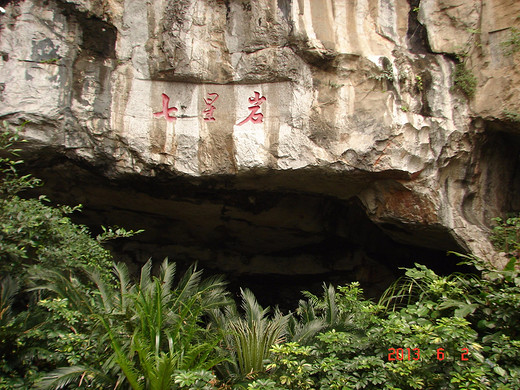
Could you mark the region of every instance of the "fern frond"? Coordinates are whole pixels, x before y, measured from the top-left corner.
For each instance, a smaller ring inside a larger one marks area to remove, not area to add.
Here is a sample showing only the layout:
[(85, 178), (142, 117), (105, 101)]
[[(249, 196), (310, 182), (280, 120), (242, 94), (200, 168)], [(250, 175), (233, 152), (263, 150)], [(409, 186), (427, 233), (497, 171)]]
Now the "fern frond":
[(192, 264), (188, 269), (182, 277), (176, 287), (177, 302), (181, 302), (186, 300), (197, 292), (201, 281), (202, 271), (196, 269), (196, 264)]
[(247, 289), (240, 289), (241, 294), (242, 298), (242, 304), (241, 306), (244, 311), (244, 318), (247, 324), (251, 326), (255, 323), (260, 322), (265, 317), (268, 312), (268, 308), (264, 309), (260, 306), (254, 295), (251, 290)]
[(335, 289), (333, 285), (328, 286), (324, 283), (323, 285), (325, 301), (325, 319), (327, 323), (331, 326), (337, 324), (339, 311), (336, 302), (336, 293)]
[(148, 289), (149, 288), (152, 281), (151, 275), (152, 263), (151, 259), (150, 258), (142, 267), (141, 269), (139, 285), (140, 289), (144, 291)]
[(314, 336), (323, 330), (327, 327), (325, 320), (321, 319), (313, 319), (315, 320), (308, 321), (301, 324), (296, 324), (293, 328), (291, 334), (291, 341), (296, 342), (303, 345), (310, 341)]
[(171, 294), (171, 290), (173, 285), (173, 280), (175, 276), (176, 270), (176, 263), (169, 263), (168, 258), (165, 258), (161, 266), (159, 278), (162, 283), (163, 295)]
[(59, 368), (55, 370), (48, 374), (36, 383), (34, 387), (39, 390), (50, 389), (62, 389), (73, 382), (80, 379), (83, 376), (88, 373), (93, 373), (88, 367), (80, 366), (73, 366), (71, 367), (65, 367)]
[(135, 291), (135, 287), (131, 281), (131, 280), (127, 265), (123, 263), (118, 263), (114, 265), (114, 271), (119, 281), (119, 292), (118, 296), (119, 300), (119, 307), (121, 312), (126, 312), (129, 304), (128, 297)]
[(100, 293), (103, 305), (104, 310), (108, 313), (112, 312), (114, 308), (114, 299), (113, 295), (114, 293), (112, 289), (108, 286), (102, 278), (99, 272), (95, 271), (90, 274), (91, 279), (96, 285)]

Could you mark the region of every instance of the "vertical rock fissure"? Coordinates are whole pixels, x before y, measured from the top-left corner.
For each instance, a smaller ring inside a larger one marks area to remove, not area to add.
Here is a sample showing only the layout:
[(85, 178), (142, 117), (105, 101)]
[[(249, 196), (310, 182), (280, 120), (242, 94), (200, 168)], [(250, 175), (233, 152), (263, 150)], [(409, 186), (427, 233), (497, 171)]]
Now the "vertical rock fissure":
[(419, 22), (418, 17), (418, 13), (420, 5), (420, 0), (408, 0), (410, 7), (410, 11), (408, 15), (408, 26), (407, 37), (408, 39), (410, 52), (417, 54), (421, 54), (432, 53), (431, 48), (428, 39), (427, 31), (425, 27)]

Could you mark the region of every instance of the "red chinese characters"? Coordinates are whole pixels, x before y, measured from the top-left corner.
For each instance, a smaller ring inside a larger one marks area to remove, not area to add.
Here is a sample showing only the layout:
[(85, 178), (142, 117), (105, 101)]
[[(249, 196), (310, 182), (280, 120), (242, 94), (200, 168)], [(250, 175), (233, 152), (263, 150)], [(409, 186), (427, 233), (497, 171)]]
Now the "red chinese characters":
[(258, 112), (260, 110), (260, 106), (266, 99), (264, 96), (260, 97), (260, 93), (254, 90), (254, 97), (249, 97), (249, 101), (253, 105), (247, 108), (251, 111), (250, 112), (249, 116), (242, 121), (236, 125), (242, 125), (248, 121), (251, 121), (256, 124), (263, 122), (263, 114)]
[[(236, 125), (242, 125), (249, 121), (253, 122), (254, 124), (263, 123), (263, 114), (259, 112), (261, 104), (266, 101), (266, 98), (256, 91), (254, 91), (254, 95), (248, 99), (252, 105), (247, 108), (250, 110), (249, 116)], [(174, 114), (179, 110), (175, 107), (169, 107), (170, 103), (170, 97), (162, 92), (162, 111), (153, 113), (154, 117), (164, 117), (167, 122), (172, 122), (178, 119)], [(217, 121), (213, 114), (216, 109), (214, 104), (219, 97), (219, 93), (208, 93), (208, 98), (203, 99), (206, 105), (202, 112), (205, 121)], [(181, 115), (179, 118), (188, 117)], [(180, 106), (184, 109), (186, 107)]]
[(177, 119), (174, 115), (170, 116), (171, 113), (174, 113), (178, 111), (178, 109), (174, 107), (168, 107), (170, 98), (165, 94), (163, 92), (162, 97), (162, 111), (160, 112), (153, 113), (154, 117), (159, 117), (164, 116), (165, 118), (168, 122), (172, 122)]
[(208, 95), (210, 98), (204, 100), (206, 107), (203, 111), (205, 121), (214, 121), (216, 120), (213, 115), (213, 113), (216, 108), (213, 104), (218, 98), (220, 96), (216, 93), (209, 93)]

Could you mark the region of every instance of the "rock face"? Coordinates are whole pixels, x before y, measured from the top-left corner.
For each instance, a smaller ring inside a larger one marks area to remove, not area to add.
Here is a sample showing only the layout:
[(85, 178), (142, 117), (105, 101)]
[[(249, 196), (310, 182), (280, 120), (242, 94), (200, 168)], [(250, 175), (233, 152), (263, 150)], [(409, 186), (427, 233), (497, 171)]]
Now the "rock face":
[[(412, 246), (443, 251), (451, 249), (466, 250), (490, 259), (495, 255), (486, 235), (490, 218), (520, 207), (518, 199), (520, 97), (518, 38), (520, 3), (515, 0), (393, 0), (151, 0), (7, 0), (6, 13), (0, 16), (0, 117), (15, 125), (27, 120), (24, 130), (29, 161), (49, 183), (49, 191), (58, 201), (82, 202), (101, 221), (108, 210), (130, 224), (145, 226), (153, 237), (144, 238), (178, 254), (184, 251), (219, 269), (256, 272), (313, 274), (367, 267), (386, 269), (359, 248), (380, 243), (380, 256), (385, 250), (406, 251)], [(466, 95), (458, 86), (461, 76), (475, 77), (476, 86)], [(309, 246), (322, 253), (331, 241), (334, 254), (318, 261)]]

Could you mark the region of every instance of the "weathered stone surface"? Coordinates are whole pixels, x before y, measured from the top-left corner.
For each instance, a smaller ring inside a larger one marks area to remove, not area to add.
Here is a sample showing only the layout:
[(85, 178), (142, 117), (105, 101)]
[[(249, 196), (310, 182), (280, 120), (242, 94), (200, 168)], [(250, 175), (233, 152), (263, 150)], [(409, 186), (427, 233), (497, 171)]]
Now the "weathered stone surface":
[(462, 55), (468, 52), (469, 46), (475, 43), (475, 35), (480, 33), (480, 20), (482, 12), (482, 3), (478, 1), (452, 0), (422, 0), (417, 8), (418, 16), (420, 22), (426, 25), (429, 43), (432, 50), (437, 53), (445, 53)]
[[(269, 193), (330, 197), (343, 202), (360, 201), (371, 220), (396, 242), (441, 250), (463, 248), (490, 259), (494, 253), (485, 235), (490, 217), (519, 207), (511, 189), (518, 188), (518, 157), (503, 158), (516, 152), (517, 137), (500, 133), (519, 130), (512, 113), (520, 112), (518, 54), (504, 54), (501, 44), (518, 25), (519, 3), (513, 0), (474, 1), (466, 0), (422, 0), (416, 8), (407, 1), (363, 0), (279, 0), (237, 1), (211, 0), (153, 1), (27, 0), (9, 3), (0, 19), (0, 117), (14, 123), (29, 121), (24, 130), (29, 149), (52, 166), (54, 156), (62, 156), (89, 167), (108, 179), (183, 177), (200, 187), (213, 180), (229, 190)], [(262, 222), (243, 210), (234, 216), (224, 216), (225, 200), (216, 201), (214, 223), (208, 223), (197, 206), (169, 219), (182, 225), (194, 219), (192, 230), (202, 229), (207, 237), (240, 239), (240, 224), (232, 228), (233, 221), (243, 220), (245, 225), (262, 226)], [(164, 195), (153, 195), (143, 188), (138, 196), (152, 196), (163, 208), (154, 210), (149, 201), (134, 207), (110, 195), (100, 197), (112, 207), (125, 203), (125, 209), (157, 215), (185, 207)], [(479, 79), (475, 98), (469, 101), (454, 85), (455, 55), (467, 54), (466, 65)], [(292, 260), (296, 267), (274, 266), (272, 273), (295, 272), (316, 257), (299, 255)], [(250, 273), (266, 262), (262, 254), (247, 253)], [(266, 242), (253, 247), (269, 247), (280, 230), (273, 230), (273, 236), (259, 234)], [(305, 221), (294, 221), (291, 240), (304, 230)], [(417, 38), (425, 28), (431, 50)], [(288, 218), (294, 217), (292, 208), (282, 207)], [(492, 145), (500, 145), (505, 153), (494, 153)], [(244, 121), (251, 113), (258, 121)], [(297, 239), (293, 246), (304, 246)], [(219, 229), (229, 235), (218, 236)]]

